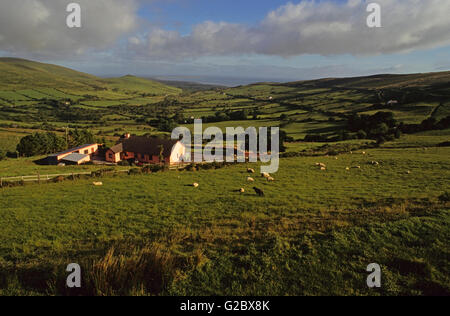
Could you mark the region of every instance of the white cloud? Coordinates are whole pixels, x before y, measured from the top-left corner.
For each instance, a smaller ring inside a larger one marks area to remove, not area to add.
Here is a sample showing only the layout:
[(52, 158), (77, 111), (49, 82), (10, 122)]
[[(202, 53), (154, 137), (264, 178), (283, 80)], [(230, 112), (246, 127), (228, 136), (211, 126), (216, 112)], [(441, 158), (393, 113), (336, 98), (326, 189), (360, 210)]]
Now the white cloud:
[(139, 4), (134, 0), (77, 0), (82, 9), (82, 29), (69, 29), (66, 24), (66, 18), (69, 13), (66, 12), (66, 5), (71, 1), (39, 0), (12, 0), (10, 1), (0, 1), (0, 50), (7, 53), (32, 55), (50, 57), (65, 58), (93, 50), (102, 50), (116, 43), (119, 38), (127, 34), (138, 26), (136, 12)]
[(136, 55), (155, 59), (194, 58), (203, 56), (257, 54), (280, 56), (287, 57), (308, 54), (333, 55), (347, 54), (358, 55), (371, 55), (407, 52), (412, 50), (433, 48), (450, 44), (450, 0), (376, 0), (382, 6), (382, 28), (370, 29), (366, 24), (367, 13), (366, 8), (370, 1), (350, 0), (346, 3), (338, 3), (326, 0), (324, 1), (302, 1), (297, 4), (289, 3), (270, 13), (257, 26), (251, 27), (239, 24), (205, 22), (194, 27), (190, 35), (183, 36), (177, 32), (160, 29), (153, 29), (140, 42), (130, 41), (129, 48)]

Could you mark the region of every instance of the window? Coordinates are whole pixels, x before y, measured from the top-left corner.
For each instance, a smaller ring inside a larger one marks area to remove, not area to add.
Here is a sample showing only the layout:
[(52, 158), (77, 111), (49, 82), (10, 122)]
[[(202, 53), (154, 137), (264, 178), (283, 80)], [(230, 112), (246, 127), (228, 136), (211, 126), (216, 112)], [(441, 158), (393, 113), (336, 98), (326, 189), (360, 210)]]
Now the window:
[(84, 153), (85, 154), (89, 154), (89, 150), (85, 150)]

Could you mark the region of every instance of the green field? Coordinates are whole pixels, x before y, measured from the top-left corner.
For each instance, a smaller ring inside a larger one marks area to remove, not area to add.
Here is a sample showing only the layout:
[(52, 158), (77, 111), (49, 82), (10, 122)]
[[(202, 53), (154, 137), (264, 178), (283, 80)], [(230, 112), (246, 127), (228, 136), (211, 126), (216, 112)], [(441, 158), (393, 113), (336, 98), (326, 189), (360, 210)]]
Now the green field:
[[(91, 180), (68, 181), (60, 184), (32, 185), (1, 190), (0, 195), (3, 203), (1, 225), (3, 271), (8, 271), (8, 262), (19, 263), (15, 281), (3, 292), (20, 291), (42, 293), (40, 288), (26, 287), (27, 275), (42, 270), (42, 281), (60, 283), (57, 277), (63, 270), (65, 261), (81, 260), (89, 270), (88, 262), (98, 260), (113, 246), (118, 255), (131, 256), (122, 246), (132, 243), (137, 249), (157, 242), (173, 257), (187, 262), (185, 266), (174, 265), (169, 282), (157, 294), (251, 295), (354, 294), (412, 295), (449, 293), (449, 269), (444, 254), (448, 252), (449, 205), (438, 201), (439, 196), (450, 189), (448, 182), (450, 174), (449, 148), (433, 148), (425, 152), (418, 149), (384, 149), (369, 150), (365, 156), (358, 152), (339, 156), (283, 159), (274, 184), (257, 177), (256, 185), (265, 190), (266, 198), (256, 197), (247, 181), (246, 164), (210, 171), (188, 172), (174, 171), (145, 176), (120, 176), (103, 178), (104, 187), (94, 187)], [(372, 262), (382, 264), (386, 277), (384, 289), (372, 292), (365, 288), (365, 267)], [(327, 172), (320, 171), (314, 164), (319, 161), (328, 164)], [(241, 194), (234, 192), (242, 186), (249, 193)], [(44, 289), (58, 295), (60, 288)], [(197, 190), (189, 186), (194, 182), (201, 184)], [(381, 166), (371, 166), (371, 160), (379, 161)], [(424, 271), (415, 276), (415, 266)], [(132, 291), (127, 283), (123, 291)], [(358, 165), (363, 168), (345, 170)], [(306, 262), (310, 268), (304, 270)]]
[[(339, 295), (450, 295), (450, 200), (450, 129), (445, 127), (408, 133), (381, 142), (363, 136), (336, 142), (328, 141), (344, 132), (352, 116), (389, 111), (401, 124), (420, 124), (427, 119), (443, 120), (450, 112), (450, 73), (391, 75), (283, 83), (262, 83), (232, 88), (216, 87), (194, 89), (196, 85), (163, 83), (131, 76), (104, 79), (57, 66), (0, 57), (0, 153), (9, 156), (0, 161), (0, 176), (3, 185), (0, 189), (0, 295)], [(135, 168), (131, 175), (121, 172), (131, 167), (85, 165), (60, 167), (39, 165), (35, 162), (45, 157), (13, 158), (20, 138), (36, 132), (51, 131), (63, 137), (67, 128), (89, 130), (100, 140), (113, 145), (123, 133), (160, 135), (169, 133), (158, 123), (177, 118), (176, 124), (193, 129), (192, 118), (205, 118), (204, 127), (252, 127), (279, 126), (290, 138), (273, 183), (258, 175), (260, 164), (240, 164), (204, 166), (195, 171), (179, 170), (142, 174)], [(7, 177), (91, 172), (109, 168), (116, 173), (55, 179), (46, 183), (8, 183)], [(66, 266), (73, 262), (80, 263), (83, 273), (82, 290), (70, 290), (65, 286)], [(382, 267), (382, 288), (368, 289), (366, 266), (377, 262)], [(326, 138), (305, 142), (305, 135)], [(257, 197), (254, 186), (264, 191), (265, 197)], [(246, 168), (255, 168), (257, 173), (249, 175)], [(326, 170), (320, 170), (316, 163), (326, 164)], [(387, 105), (388, 100), (398, 100), (399, 104)], [(255, 182), (247, 182), (250, 175)]]

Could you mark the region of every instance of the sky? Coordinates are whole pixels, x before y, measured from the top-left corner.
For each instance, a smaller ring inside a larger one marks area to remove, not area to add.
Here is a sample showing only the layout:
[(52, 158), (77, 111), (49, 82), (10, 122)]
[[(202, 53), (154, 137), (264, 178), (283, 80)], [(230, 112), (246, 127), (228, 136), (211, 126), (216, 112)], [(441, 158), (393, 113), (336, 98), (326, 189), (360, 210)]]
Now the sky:
[[(299, 0), (295, 1), (277, 0), (59, 0), (1, 0), (0, 5), (0, 56), (18, 57), (57, 64), (101, 76), (119, 76), (129, 74), (141, 76), (189, 80), (233, 85), (261, 81), (287, 81), (334, 77), (362, 76), (383, 73), (407, 73), (445, 71), (450, 69), (450, 0)], [(68, 28), (66, 7), (72, 1), (81, 5), (81, 28)], [(369, 14), (366, 9), (370, 2), (377, 2), (381, 8), (381, 28), (369, 28), (366, 21)]]

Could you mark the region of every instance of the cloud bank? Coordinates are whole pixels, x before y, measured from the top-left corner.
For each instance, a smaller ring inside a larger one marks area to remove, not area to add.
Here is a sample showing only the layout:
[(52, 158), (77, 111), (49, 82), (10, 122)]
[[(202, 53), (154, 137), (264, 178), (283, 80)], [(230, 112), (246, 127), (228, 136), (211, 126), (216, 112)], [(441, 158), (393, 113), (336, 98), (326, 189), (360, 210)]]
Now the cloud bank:
[(104, 50), (117, 43), (119, 39), (136, 29), (138, 21), (136, 13), (138, 9), (138, 3), (134, 0), (75, 0), (82, 6), (82, 29), (69, 29), (66, 24), (66, 7), (71, 1), (47, 0), (13, 0), (7, 1), (1, 0), (0, 5), (0, 50), (9, 53), (18, 53), (56, 58), (66, 58), (97, 50)]
[(297, 4), (289, 3), (271, 12), (256, 26), (208, 21), (195, 26), (189, 35), (183, 36), (179, 32), (160, 29), (153, 29), (144, 35), (130, 37), (128, 42), (129, 50), (133, 55), (155, 59), (193, 59), (204, 56), (214, 56), (256, 54), (287, 57), (307, 54), (328, 55), (371, 55), (407, 52), (412, 50), (433, 48), (450, 44), (450, 0), (376, 0), (382, 6), (382, 28), (372, 29), (367, 27), (366, 20), (369, 13), (366, 12), (367, 4), (373, 1), (349, 0), (343, 4), (330, 1), (303, 1)]
[(178, 32), (150, 26), (152, 21), (142, 21), (137, 12), (145, 0), (75, 0), (82, 6), (82, 29), (71, 29), (66, 26), (66, 5), (71, 1), (51, 0), (12, 0), (0, 2), (0, 50), (3, 54), (27, 56), (54, 60), (59, 59), (68, 60), (77, 56), (111, 58), (118, 60), (178, 61), (189, 61), (210, 56), (232, 56), (259, 55), (287, 57), (305, 55), (340, 55), (369, 56), (404, 52), (450, 45), (450, 0), (373, 0), (382, 6), (382, 28), (369, 29), (366, 24), (368, 0), (349, 0), (345, 2), (328, 0), (303, 0), (298, 3), (289, 3), (269, 13), (258, 23), (251, 25), (209, 21), (194, 25), (190, 33), (184, 36)]

